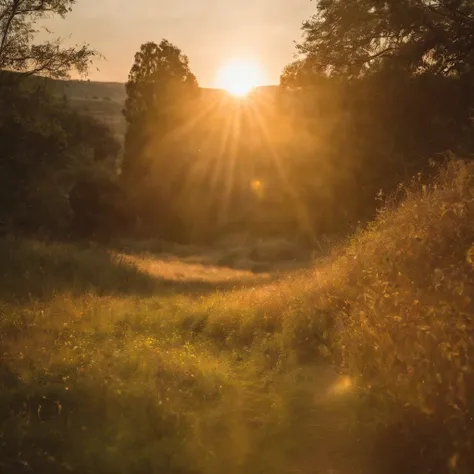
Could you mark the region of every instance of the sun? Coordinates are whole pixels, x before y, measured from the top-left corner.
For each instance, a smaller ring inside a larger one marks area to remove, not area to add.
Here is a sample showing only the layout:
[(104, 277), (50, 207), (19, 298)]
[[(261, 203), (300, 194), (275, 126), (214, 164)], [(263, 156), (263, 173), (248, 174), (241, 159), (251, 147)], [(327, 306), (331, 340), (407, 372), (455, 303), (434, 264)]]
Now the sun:
[(235, 96), (239, 97), (243, 97), (256, 87), (263, 85), (263, 75), (258, 63), (248, 60), (231, 60), (223, 65), (218, 72), (217, 79), (217, 83), (218, 87), (226, 90)]

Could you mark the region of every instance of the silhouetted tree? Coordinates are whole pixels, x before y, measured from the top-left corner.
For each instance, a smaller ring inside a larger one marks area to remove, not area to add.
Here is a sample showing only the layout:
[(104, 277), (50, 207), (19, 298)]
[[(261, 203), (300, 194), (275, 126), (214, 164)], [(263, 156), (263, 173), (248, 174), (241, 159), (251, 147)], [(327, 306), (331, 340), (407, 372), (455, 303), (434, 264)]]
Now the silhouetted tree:
[[(38, 20), (56, 15), (61, 17), (65, 17), (77, 0), (3, 0), (0, 5), (0, 78), (9, 82), (22, 76), (41, 75), (57, 78), (63, 78), (67, 76), (71, 69), (76, 69), (80, 74), (86, 73), (93, 57), (98, 53), (86, 45), (75, 47), (64, 47), (59, 39), (38, 43), (34, 42), (36, 33), (35, 25)], [(16, 71), (19, 75), (5, 74), (5, 71)]]
[[(135, 173), (140, 168), (151, 145), (156, 148), (158, 142), (172, 130), (179, 126), (187, 112), (186, 108), (190, 99), (197, 95), (198, 89), (197, 80), (190, 70), (188, 58), (182, 54), (181, 50), (165, 39), (158, 45), (151, 42), (142, 45), (139, 52), (135, 54), (135, 61), (130, 73), (126, 88), (127, 96), (124, 113), (128, 125), (125, 146), (125, 156), (123, 170), (125, 176)], [(156, 160), (156, 154), (152, 159)]]
[(444, 75), (465, 73), (472, 70), (474, 63), (474, 3), (470, 0), (319, 0), (316, 5), (316, 14), (303, 25), (305, 39), (298, 49), (314, 72), (334, 75), (359, 76), (386, 66), (400, 68), (414, 73), (427, 72)]
[(308, 209), (318, 209), (311, 214), (315, 227), (338, 227), (346, 221), (356, 222), (360, 219), (370, 218), (377, 205), (376, 196), (380, 189), (389, 194), (401, 181), (406, 181), (422, 170), (426, 174), (430, 173), (429, 160), (442, 159), (445, 152), (450, 151), (466, 155), (474, 150), (472, 121), (474, 49), (474, 1), (466, 0), (321, 0), (316, 3), (316, 14), (303, 24), (304, 40), (298, 47), (299, 59), (285, 68), (281, 76), (281, 90), (289, 97), (285, 110), (299, 129), (292, 147), (306, 139), (308, 153), (306, 161), (301, 151), (293, 169)]
[(174, 194), (176, 194), (186, 161), (186, 146), (169, 138), (192, 118), (192, 102), (198, 96), (199, 90), (197, 80), (190, 70), (188, 58), (175, 46), (165, 39), (158, 45), (151, 42), (144, 44), (136, 55), (126, 88), (127, 96), (124, 113), (128, 125), (125, 140), (125, 149), (122, 175), (128, 193), (142, 216), (155, 230), (162, 229), (166, 234), (166, 229), (176, 228), (176, 217), (173, 210)]

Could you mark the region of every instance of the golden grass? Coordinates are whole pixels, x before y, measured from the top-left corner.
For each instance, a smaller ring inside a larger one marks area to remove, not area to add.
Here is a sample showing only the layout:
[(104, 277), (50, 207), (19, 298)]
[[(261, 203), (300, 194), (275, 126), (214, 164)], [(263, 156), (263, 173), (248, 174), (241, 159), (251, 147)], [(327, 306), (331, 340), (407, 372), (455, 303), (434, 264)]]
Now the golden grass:
[[(270, 468), (275, 472), (287, 472), (288, 466), (297, 469), (319, 456), (321, 465), (340, 463), (335, 456), (327, 456), (323, 443), (316, 451), (312, 445), (335, 431), (345, 436), (346, 414), (334, 413), (321, 418), (322, 404), (330, 385), (338, 382), (337, 372), (326, 369), (318, 376), (306, 368), (305, 384), (294, 385), (304, 368), (290, 364), (292, 350), (278, 336), (277, 312), (288, 315), (283, 299), (299, 286), (306, 277), (290, 277), (279, 283), (268, 282), (268, 275), (187, 262), (170, 257), (121, 254), (98, 247), (79, 248), (64, 244), (42, 244), (31, 241), (3, 241), (3, 259), (16, 274), (5, 277), (1, 310), (3, 368), (0, 392), (6, 404), (15, 408), (2, 414), (2, 421), (13, 429), (1, 431), (7, 442), (2, 448), (3, 468), (13, 470), (20, 460), (38, 472), (50, 469), (91, 469), (95, 472), (255, 472)], [(306, 442), (297, 439), (297, 432), (305, 430)], [(310, 424), (321, 425), (313, 435)], [(15, 447), (20, 443), (24, 447), (19, 454)], [(306, 411), (304, 419), (300, 419), (300, 410)]]
[(200, 262), (189, 255), (183, 259), (147, 254), (122, 254), (106, 249), (21, 241), (0, 241), (0, 259), (9, 272), (2, 276), (0, 299), (1, 355), (0, 375), (1, 421), (0, 468), (11, 473), (26, 463), (34, 472), (115, 472), (220, 473), (359, 472), (388, 473), (469, 472), (472, 460), (473, 341), (472, 336), (474, 277), (472, 263), (474, 172), (472, 165), (453, 161), (433, 186), (407, 190), (402, 205), (385, 209), (374, 224), (353, 238), (338, 256), (302, 271), (271, 280), (271, 276)]

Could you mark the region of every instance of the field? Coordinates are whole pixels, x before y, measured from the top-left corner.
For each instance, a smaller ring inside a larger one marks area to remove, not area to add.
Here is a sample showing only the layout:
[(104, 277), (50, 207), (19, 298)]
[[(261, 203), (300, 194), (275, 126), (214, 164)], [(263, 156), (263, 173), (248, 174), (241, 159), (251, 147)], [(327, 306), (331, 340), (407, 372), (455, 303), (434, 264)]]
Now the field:
[(468, 472), (472, 462), (471, 431), (464, 429), (472, 424), (472, 340), (474, 277), (472, 269), (473, 165), (453, 161), (433, 186), (404, 191), (403, 203), (389, 205), (372, 225), (323, 257), (299, 254), (290, 258), (287, 249), (281, 254), (282, 243), (249, 250), (245, 258), (234, 248), (202, 249), (153, 243), (119, 243), (105, 247), (90, 244), (44, 243), (6, 237), (0, 242), (1, 412), (0, 472), (13, 473), (242, 473), (389, 473)]
[[(307, 365), (299, 365), (298, 346), (291, 349), (294, 327), (274, 337), (277, 314), (289, 312), (284, 303), (290, 286), (301, 284), (309, 275), (239, 270), (208, 263), (206, 259), (189, 254), (191, 249), (175, 249), (179, 255), (116, 251), (95, 246), (82, 248), (65, 244), (43, 244), (31, 241), (1, 242), (1, 260), (11, 271), (1, 282), (2, 348), (7, 357), (2, 380), (2, 394), (13, 411), (4, 414), (6, 442), (3, 447), (4, 469), (25, 463), (33, 469), (85, 469), (94, 465), (97, 472), (259, 472), (270, 469), (274, 472), (305, 471), (317, 463), (318, 469), (351, 466), (359, 459), (355, 413), (351, 407), (357, 403), (347, 378), (339, 376), (328, 362), (314, 364), (314, 354), (307, 354)], [(12, 441), (22, 444), (21, 458), (7, 460)], [(327, 357), (323, 341), (314, 349)]]
[(126, 123), (122, 113), (126, 98), (125, 85), (120, 83), (105, 83), (86, 81), (53, 81), (54, 90), (57, 94), (66, 96), (71, 106), (83, 113), (88, 114), (106, 123), (114, 131), (118, 138), (122, 141), (126, 130)]

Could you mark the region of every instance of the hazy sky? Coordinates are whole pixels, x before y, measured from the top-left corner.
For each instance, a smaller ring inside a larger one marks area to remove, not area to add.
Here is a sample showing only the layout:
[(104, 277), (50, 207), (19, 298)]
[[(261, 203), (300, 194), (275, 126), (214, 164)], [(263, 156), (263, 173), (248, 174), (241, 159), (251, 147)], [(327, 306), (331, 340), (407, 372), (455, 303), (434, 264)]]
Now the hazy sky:
[(240, 58), (255, 60), (261, 64), (267, 84), (277, 84), (283, 67), (293, 59), (295, 40), (300, 40), (300, 24), (315, 11), (315, 3), (308, 0), (79, 0), (67, 20), (51, 20), (47, 26), (59, 36), (70, 36), (74, 43), (86, 42), (106, 56), (106, 61), (99, 61), (89, 77), (93, 80), (110, 81), (125, 81), (133, 61), (133, 56), (143, 42), (150, 41), (158, 42), (165, 37), (182, 49), (189, 57), (192, 69), (202, 86), (214, 86), (216, 73), (220, 66), (229, 59)]

